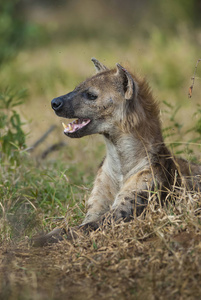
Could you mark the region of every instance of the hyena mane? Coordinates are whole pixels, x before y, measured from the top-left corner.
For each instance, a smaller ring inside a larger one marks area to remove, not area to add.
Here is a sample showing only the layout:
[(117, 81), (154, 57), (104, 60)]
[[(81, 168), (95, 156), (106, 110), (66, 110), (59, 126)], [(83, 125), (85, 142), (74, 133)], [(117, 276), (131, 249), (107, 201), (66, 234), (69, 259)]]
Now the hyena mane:
[(136, 92), (138, 96), (135, 101), (126, 101), (123, 113), (123, 116), (121, 124), (121, 130), (126, 133), (138, 132), (136, 133), (146, 140), (146, 135), (151, 135), (156, 132), (160, 133), (159, 129), (161, 127), (160, 123), (160, 119), (159, 117), (160, 113), (159, 104), (154, 97), (151, 89), (146, 79), (136, 75), (131, 75), (134, 80), (136, 84)]

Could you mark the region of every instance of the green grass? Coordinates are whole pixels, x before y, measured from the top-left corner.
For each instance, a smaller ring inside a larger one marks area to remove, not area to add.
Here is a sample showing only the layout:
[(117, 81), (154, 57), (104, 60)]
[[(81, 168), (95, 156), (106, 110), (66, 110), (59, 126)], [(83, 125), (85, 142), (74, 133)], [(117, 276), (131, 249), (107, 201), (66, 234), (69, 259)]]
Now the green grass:
[(84, 215), (85, 209), (83, 200), (84, 196), (87, 192), (90, 185), (90, 181), (79, 168), (77, 164), (66, 167), (61, 161), (56, 162), (37, 162), (29, 157), (22, 157), (23, 164), (18, 167), (14, 167), (10, 169), (6, 166), (1, 166), (1, 189), (0, 193), (1, 201), (1, 232), (5, 239), (4, 230), (5, 225), (10, 229), (8, 239), (17, 237), (21, 239), (26, 235), (31, 235), (36, 232), (49, 230), (52, 226), (56, 226), (58, 219), (65, 216), (69, 210), (74, 217), (71, 216), (70, 225), (80, 222)]

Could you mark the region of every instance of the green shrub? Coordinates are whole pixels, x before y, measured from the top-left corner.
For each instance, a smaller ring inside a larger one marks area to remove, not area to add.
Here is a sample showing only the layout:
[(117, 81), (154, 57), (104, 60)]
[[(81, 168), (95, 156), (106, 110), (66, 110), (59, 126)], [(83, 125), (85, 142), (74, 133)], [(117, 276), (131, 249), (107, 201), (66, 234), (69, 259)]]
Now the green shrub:
[(0, 52), (0, 65), (14, 57), (20, 48), (31, 41), (36, 41), (36, 37), (40, 41), (41, 34), (44, 34), (39, 30), (39, 26), (31, 23), (27, 21), (24, 17), (23, 10), (22, 12), (23, 2), (20, 0), (7, 0), (5, 1), (0, 1), (0, 39), (1, 43)]
[(0, 160), (3, 162), (9, 161), (12, 164), (19, 163), (19, 152), (26, 147), (25, 140), (26, 136), (22, 128), (23, 124), (20, 117), (19, 113), (17, 112), (15, 108), (24, 102), (24, 98), (26, 94), (25, 89), (18, 92), (13, 92), (11, 89), (7, 88), (4, 92), (0, 92), (0, 143), (1, 147), (0, 154)]

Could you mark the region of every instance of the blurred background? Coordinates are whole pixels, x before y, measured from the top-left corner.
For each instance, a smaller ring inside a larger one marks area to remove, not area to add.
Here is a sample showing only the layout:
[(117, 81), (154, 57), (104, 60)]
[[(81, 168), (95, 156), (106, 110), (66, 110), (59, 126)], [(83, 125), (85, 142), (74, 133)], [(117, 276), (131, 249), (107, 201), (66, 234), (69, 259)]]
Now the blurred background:
[[(181, 151), (179, 142), (183, 143), (187, 141), (192, 144), (197, 142), (201, 135), (200, 90), (201, 66), (198, 65), (191, 99), (188, 98), (188, 90), (192, 83), (191, 78), (195, 70), (197, 60), (201, 58), (201, 0), (171, 0), (167, 1), (153, 0), (104, 0), (100, 1), (86, 0), (7, 0), (0, 3), (0, 75), (1, 107), (4, 111), (2, 119), (9, 105), (4, 107), (5, 101), (9, 102), (10, 96), (24, 100), (15, 102), (14, 106), (17, 114), (21, 121), (19, 126), (26, 135), (26, 146), (30, 147), (53, 125), (58, 126), (40, 146), (45, 149), (55, 143), (66, 142), (68, 146), (63, 154), (68, 159), (83, 160), (93, 153), (92, 157), (99, 157), (104, 150), (99, 137), (91, 137), (78, 140), (70, 140), (63, 135), (62, 119), (56, 117), (51, 108), (50, 102), (53, 98), (71, 91), (81, 81), (95, 73), (94, 67), (90, 61), (91, 57), (95, 57), (109, 67), (114, 67), (117, 62), (127, 67), (132, 71), (146, 77), (152, 88), (155, 96), (161, 104), (161, 116), (164, 135), (167, 143), (178, 142), (175, 149), (178, 153), (183, 152), (187, 155), (199, 155), (197, 144), (194, 150), (183, 144)], [(2, 122), (1, 128), (5, 131), (0, 135), (5, 135), (6, 125)]]

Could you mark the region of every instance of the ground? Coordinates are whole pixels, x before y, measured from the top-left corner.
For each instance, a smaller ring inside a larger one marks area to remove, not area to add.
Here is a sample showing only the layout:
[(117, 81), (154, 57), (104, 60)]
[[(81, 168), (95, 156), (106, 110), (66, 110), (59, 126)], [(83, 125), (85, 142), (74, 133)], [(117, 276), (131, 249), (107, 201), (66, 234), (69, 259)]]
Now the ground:
[(150, 208), (146, 216), (142, 216), (130, 223), (113, 224), (111, 228), (104, 228), (99, 231), (90, 233), (89, 235), (81, 234), (77, 240), (60, 242), (61, 243), (41, 248), (33, 247), (27, 239), (14, 243), (4, 243), (0, 249), (1, 264), (0, 275), (0, 299), (107, 299), (199, 299), (201, 292), (200, 282), (201, 278), (201, 244), (200, 221), (199, 210), (193, 211), (191, 204), (186, 202), (186, 208), (181, 205), (179, 210), (172, 208)]

